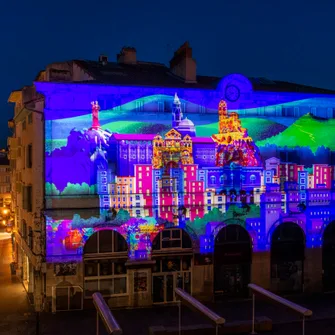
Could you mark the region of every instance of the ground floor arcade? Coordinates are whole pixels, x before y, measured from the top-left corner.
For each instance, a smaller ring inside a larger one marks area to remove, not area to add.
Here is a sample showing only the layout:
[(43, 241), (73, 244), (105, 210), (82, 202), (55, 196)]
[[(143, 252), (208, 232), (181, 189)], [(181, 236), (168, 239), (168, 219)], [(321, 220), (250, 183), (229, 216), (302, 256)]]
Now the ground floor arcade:
[(118, 232), (111, 230), (101, 230), (92, 235), (83, 248), (83, 256), (70, 262), (66, 260), (48, 263), (46, 277), (47, 286), (46, 295), (50, 309), (54, 311), (86, 308), (92, 305), (92, 294), (98, 290), (103, 294), (111, 307), (126, 307), (149, 306), (153, 304), (167, 304), (175, 301), (174, 288), (179, 286), (202, 300), (227, 299), (248, 296), (247, 284), (251, 282), (281, 294), (328, 291), (335, 290), (335, 223), (331, 223), (323, 233), (323, 248), (306, 248), (304, 231), (295, 223), (286, 222), (278, 226), (272, 235), (270, 248), (265, 251), (253, 251), (250, 236), (244, 228), (234, 224), (223, 227), (215, 236), (214, 253), (202, 254), (198, 252), (193, 241), (186, 231), (178, 228), (165, 229), (157, 235), (152, 245), (151, 259), (133, 260), (128, 259), (128, 246), (126, 240)]

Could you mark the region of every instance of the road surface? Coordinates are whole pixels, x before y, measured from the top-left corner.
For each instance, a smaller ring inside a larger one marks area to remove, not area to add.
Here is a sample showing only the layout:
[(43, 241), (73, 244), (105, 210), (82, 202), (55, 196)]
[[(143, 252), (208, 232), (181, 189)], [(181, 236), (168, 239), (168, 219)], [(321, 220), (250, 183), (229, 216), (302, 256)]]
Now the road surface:
[(15, 276), (11, 276), (10, 269), (10, 264), (12, 261), (12, 248), (11, 235), (0, 230), (0, 335), (6, 334), (15, 335), (24, 335), (34, 334), (27, 329), (31, 327), (32, 309), (29, 303), (26, 292), (23, 286)]

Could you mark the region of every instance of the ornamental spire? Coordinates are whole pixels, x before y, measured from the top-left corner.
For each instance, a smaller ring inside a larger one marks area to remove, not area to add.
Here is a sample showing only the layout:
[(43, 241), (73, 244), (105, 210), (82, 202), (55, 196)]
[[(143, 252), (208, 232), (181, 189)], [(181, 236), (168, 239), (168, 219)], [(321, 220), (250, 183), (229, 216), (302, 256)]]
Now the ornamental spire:
[(181, 104), (180, 100), (177, 94), (178, 93), (175, 93), (174, 100), (174, 104), (179, 105)]
[(93, 101), (92, 103), (91, 101), (92, 109), (92, 128), (94, 129), (98, 129), (100, 128), (99, 117), (99, 113), (100, 107), (98, 101)]

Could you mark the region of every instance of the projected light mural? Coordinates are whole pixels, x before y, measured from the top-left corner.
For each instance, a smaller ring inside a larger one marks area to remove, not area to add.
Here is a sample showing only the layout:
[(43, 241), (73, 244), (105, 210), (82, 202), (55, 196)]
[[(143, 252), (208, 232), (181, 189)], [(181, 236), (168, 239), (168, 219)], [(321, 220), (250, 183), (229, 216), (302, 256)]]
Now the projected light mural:
[[(84, 197), (91, 196), (99, 199), (99, 209), (96, 215), (83, 218), (79, 214), (63, 219), (47, 216), (47, 256), (61, 256), (76, 257), (82, 254), (85, 243), (93, 233), (102, 229), (116, 230), (128, 241), (130, 259), (146, 259), (151, 257), (152, 242), (158, 233), (168, 227), (179, 227), (186, 230), (201, 253), (209, 253), (213, 251), (215, 237), (223, 222), (242, 224), (250, 234), (254, 251), (268, 250), (272, 232), (280, 223), (288, 220), (297, 222), (306, 233), (306, 246), (319, 246), (322, 242), (322, 233), (333, 212), (331, 205), (334, 170), (332, 166), (319, 164), (328, 163), (334, 149), (335, 120), (330, 117), (326, 120), (307, 112), (288, 118), (283, 111), (278, 116), (276, 105), (272, 106), (273, 112), (268, 115), (259, 115), (259, 109), (251, 105), (242, 110), (230, 109), (225, 101), (211, 101), (209, 96), (201, 100), (204, 104), (192, 102), (191, 107), (207, 113), (185, 113), (186, 95), (183, 91), (184, 99), (180, 99), (178, 89), (175, 94), (156, 94), (135, 99), (119, 105), (115, 99), (113, 108), (105, 109), (96, 100), (86, 107), (86, 112), (74, 110), (70, 117), (51, 108), (46, 113), (46, 195), (55, 198), (69, 196)], [(290, 163), (280, 164), (281, 156), (291, 153)], [(289, 109), (297, 102), (283, 101), (280, 107)], [(312, 202), (319, 206), (317, 212), (305, 204)], [(303, 106), (309, 104), (309, 98), (298, 102)], [(158, 106), (158, 111), (154, 111), (153, 105)]]

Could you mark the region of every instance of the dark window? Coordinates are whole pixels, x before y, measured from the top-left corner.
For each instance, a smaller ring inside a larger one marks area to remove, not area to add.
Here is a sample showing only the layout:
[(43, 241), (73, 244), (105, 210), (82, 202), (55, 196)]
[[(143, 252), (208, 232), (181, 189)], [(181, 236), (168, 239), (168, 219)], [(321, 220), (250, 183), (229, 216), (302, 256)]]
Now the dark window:
[(27, 147), (26, 162), (26, 167), (28, 168), (32, 168), (32, 144), (29, 144)]
[(31, 124), (33, 121), (32, 113), (31, 112), (28, 116), (28, 124)]
[(120, 233), (110, 230), (101, 230), (91, 236), (86, 243), (84, 249), (85, 254), (105, 253), (120, 252), (125, 252), (129, 249), (126, 241)]
[(152, 247), (153, 250), (167, 249), (184, 248), (192, 248), (192, 241), (189, 236), (184, 230), (178, 229), (166, 229), (157, 235), (153, 242)]
[(24, 186), (23, 189), (23, 209), (24, 209), (29, 212), (32, 212), (32, 186)]
[(29, 227), (28, 232), (28, 246), (32, 251), (33, 249), (33, 232), (31, 227)]
[(113, 231), (109, 230), (105, 230), (107, 231), (100, 231), (99, 234), (99, 253), (104, 253), (113, 252)]
[(26, 220), (22, 220), (22, 237), (25, 241), (27, 238), (27, 225), (25, 221)]

